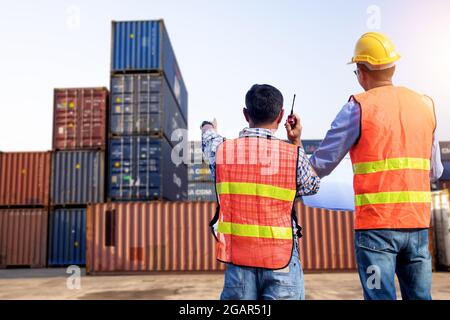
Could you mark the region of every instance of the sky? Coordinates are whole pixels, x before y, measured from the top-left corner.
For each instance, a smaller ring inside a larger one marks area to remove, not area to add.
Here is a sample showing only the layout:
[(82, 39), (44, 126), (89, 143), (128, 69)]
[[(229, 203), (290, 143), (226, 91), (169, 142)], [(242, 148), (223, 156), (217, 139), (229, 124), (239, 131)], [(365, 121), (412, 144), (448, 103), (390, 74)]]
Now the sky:
[[(395, 83), (429, 95), (435, 99), (438, 119), (438, 139), (450, 141), (450, 2), (445, 0), (417, 1), (393, 0), (302, 0), (209, 0), (162, 0), (70, 0), (19, 0), (0, 2), (0, 38), (2, 42), (0, 53), (0, 151), (35, 151), (51, 149), (53, 94), (53, 88), (103, 86), (109, 87), (111, 20), (137, 20), (164, 19), (189, 93), (189, 136), (191, 140), (200, 140), (199, 126), (202, 121), (217, 118), (220, 133), (232, 139), (247, 125), (242, 114), (246, 92), (254, 83), (266, 83), (276, 86), (284, 94), (286, 109), (290, 109), (293, 93), (297, 94), (296, 111), (302, 118), (304, 139), (322, 139), (336, 115), (351, 95), (362, 91), (353, 73), (355, 66), (346, 64), (351, 58), (355, 43), (362, 34), (369, 31), (379, 31), (388, 35), (395, 44), (402, 57), (398, 64)], [(276, 135), (285, 138), (282, 126)]]

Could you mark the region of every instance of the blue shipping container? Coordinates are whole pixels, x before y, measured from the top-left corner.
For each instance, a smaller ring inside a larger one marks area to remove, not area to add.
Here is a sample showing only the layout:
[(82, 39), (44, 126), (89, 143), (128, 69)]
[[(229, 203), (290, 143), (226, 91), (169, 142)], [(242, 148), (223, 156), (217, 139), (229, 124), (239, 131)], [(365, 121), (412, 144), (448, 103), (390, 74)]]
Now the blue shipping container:
[(306, 154), (310, 155), (314, 153), (320, 146), (323, 140), (302, 140), (302, 144)]
[(216, 202), (217, 200), (215, 185), (213, 182), (190, 182), (188, 186), (188, 200), (191, 201), (209, 201)]
[(123, 21), (119, 22), (113, 21), (112, 26), (112, 62), (111, 69), (113, 73), (122, 72), (138, 72), (163, 71), (168, 81), (172, 91), (177, 100), (185, 120), (187, 121), (188, 117), (188, 95), (177, 61), (166, 29), (163, 20), (154, 20), (152, 21)]
[(163, 138), (154, 138), (142, 136), (136, 137), (115, 137), (110, 139), (109, 176), (109, 188), (108, 186), (109, 199), (113, 201), (134, 201), (157, 200), (182, 201), (187, 199), (187, 167), (184, 163), (175, 164), (171, 157), (172, 149), (168, 141)]
[(443, 181), (445, 180), (446, 181), (450, 180), (450, 161), (443, 161), (442, 164), (443, 162), (444, 171), (440, 179)]
[(203, 154), (202, 147), (202, 142), (200, 141), (191, 141), (188, 143), (189, 163), (190, 164), (202, 164), (206, 162), (207, 160)]
[(105, 178), (105, 153), (102, 151), (58, 151), (53, 153), (51, 197), (51, 204), (56, 205), (81, 205), (89, 203), (98, 203), (104, 201)]
[(206, 162), (201, 164), (189, 164), (188, 167), (188, 181), (191, 182), (213, 182), (213, 180), (209, 166)]
[(439, 142), (441, 154), (441, 160), (449, 162), (450, 160), (450, 141), (442, 141), (440, 142)]
[(208, 160), (204, 156), (202, 150), (202, 145), (200, 141), (191, 141), (188, 145), (189, 150), (188, 165), (188, 182), (214, 182), (211, 174)]
[[(161, 137), (164, 136), (171, 142), (172, 134), (177, 129), (188, 129), (185, 121), (165, 79), (161, 74), (137, 74), (135, 75), (116, 75), (111, 78), (111, 102), (110, 133), (114, 135), (142, 135), (155, 134)], [(177, 131), (178, 135), (174, 137), (174, 141), (178, 141), (183, 133)]]
[(86, 209), (57, 209), (50, 213), (49, 226), (49, 238), (48, 261), (48, 266), (86, 265)]

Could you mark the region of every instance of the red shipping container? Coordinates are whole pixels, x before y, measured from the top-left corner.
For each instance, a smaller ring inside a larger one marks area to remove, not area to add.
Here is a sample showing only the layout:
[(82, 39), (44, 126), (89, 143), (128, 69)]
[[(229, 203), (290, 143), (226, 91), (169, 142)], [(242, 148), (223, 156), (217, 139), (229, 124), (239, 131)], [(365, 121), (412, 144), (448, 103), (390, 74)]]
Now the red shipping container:
[(2, 209), (0, 212), (0, 268), (4, 268), (14, 266), (26, 266), (38, 268), (45, 267), (46, 263), (47, 243), (47, 235), (48, 213), (47, 209)]
[[(151, 202), (149, 203), (114, 203), (89, 205), (87, 212), (87, 270), (88, 274), (170, 271), (224, 271), (225, 264), (217, 262), (215, 252), (215, 240), (210, 231), (209, 224), (215, 212), (216, 204), (212, 202)], [(304, 231), (304, 236), (300, 242), (301, 259), (304, 271), (352, 271), (357, 270), (353, 246), (353, 212), (330, 211), (309, 208), (297, 203), (297, 212)]]
[(24, 153), (0, 153), (0, 206), (49, 206), (51, 160), (51, 152), (28, 152)]
[(319, 271), (330, 272), (353, 271), (357, 269), (354, 247), (354, 213), (350, 211), (333, 211), (308, 207), (299, 202), (296, 207), (299, 223), (302, 227), (303, 236), (300, 240), (300, 257), (304, 271)]
[(106, 88), (76, 88), (72, 89), (54, 89), (54, 114), (53, 137), (53, 150), (59, 150), (90, 149), (105, 149), (107, 129), (106, 121), (107, 117), (108, 91)]

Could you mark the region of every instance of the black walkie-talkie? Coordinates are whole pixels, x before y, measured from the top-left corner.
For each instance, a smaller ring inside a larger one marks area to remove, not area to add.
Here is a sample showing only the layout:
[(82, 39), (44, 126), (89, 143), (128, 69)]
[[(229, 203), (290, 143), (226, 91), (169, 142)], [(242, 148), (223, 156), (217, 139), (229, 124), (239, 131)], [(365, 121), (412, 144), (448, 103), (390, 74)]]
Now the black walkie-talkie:
[(292, 106), (291, 113), (288, 118), (288, 123), (292, 126), (290, 127), (295, 128), (297, 121), (296, 117), (295, 117), (293, 112), (296, 98), (296, 94), (294, 94), (293, 102)]

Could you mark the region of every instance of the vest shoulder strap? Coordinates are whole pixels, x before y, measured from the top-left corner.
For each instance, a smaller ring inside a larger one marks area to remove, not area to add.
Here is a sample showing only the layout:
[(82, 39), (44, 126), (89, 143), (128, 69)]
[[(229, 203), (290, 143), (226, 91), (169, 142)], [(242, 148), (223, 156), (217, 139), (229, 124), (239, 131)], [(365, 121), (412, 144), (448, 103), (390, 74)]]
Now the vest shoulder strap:
[(437, 119), (436, 115), (435, 106), (433, 99), (430, 96), (426, 95), (422, 95), (422, 100), (423, 100), (425, 104), (431, 111), (433, 115), (434, 119), (435, 127), (434, 126), (434, 131), (436, 130), (437, 126)]

